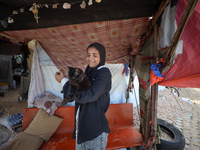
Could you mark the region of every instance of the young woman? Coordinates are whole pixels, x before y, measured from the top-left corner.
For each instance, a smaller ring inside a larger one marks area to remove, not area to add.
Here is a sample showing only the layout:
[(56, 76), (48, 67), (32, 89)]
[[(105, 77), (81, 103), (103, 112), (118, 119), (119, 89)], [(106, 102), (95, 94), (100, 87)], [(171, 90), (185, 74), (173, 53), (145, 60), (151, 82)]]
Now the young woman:
[[(94, 43), (89, 45), (87, 49), (87, 58), (86, 58), (88, 65), (85, 71), (86, 76), (90, 79), (91, 83), (91, 87), (83, 92), (80, 98), (75, 100), (75, 125), (73, 134), (72, 138), (76, 139), (76, 150), (105, 150), (107, 143), (107, 136), (110, 131), (108, 122), (105, 114), (108, 109), (110, 102), (110, 96), (109, 92), (111, 88), (111, 74), (108, 68), (104, 67), (106, 54), (105, 48), (102, 44), (98, 43)], [(57, 72), (55, 76), (56, 80), (60, 83), (64, 84), (63, 90), (66, 97), (68, 94), (69, 83), (66, 80), (62, 72)]]

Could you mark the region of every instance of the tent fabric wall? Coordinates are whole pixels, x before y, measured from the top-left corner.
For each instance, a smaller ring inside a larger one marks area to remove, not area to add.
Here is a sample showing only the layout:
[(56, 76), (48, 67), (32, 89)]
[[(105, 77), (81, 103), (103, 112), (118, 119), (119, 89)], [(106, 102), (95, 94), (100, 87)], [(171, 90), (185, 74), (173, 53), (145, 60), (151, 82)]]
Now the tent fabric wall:
[(135, 56), (134, 61), (136, 71), (138, 76), (139, 84), (139, 90), (140, 108), (140, 112), (141, 130), (143, 135), (145, 135), (146, 126), (147, 110), (147, 106), (150, 96), (151, 96), (150, 91), (150, 87), (149, 83), (150, 73), (151, 69), (150, 66), (154, 59), (154, 45), (153, 39), (154, 41), (153, 34), (151, 34), (151, 35), (145, 42), (140, 52)]
[[(165, 77), (165, 81), (160, 82), (160, 85), (170, 86), (187, 87), (185, 86), (196, 87), (200, 87), (200, 69), (197, 69), (195, 63), (200, 63), (200, 59), (197, 57), (199, 53), (198, 49), (199, 49), (200, 45), (197, 39), (199, 40), (200, 38), (199, 30), (197, 29), (198, 36), (195, 32), (197, 31), (193, 31), (194, 39), (193, 39), (187, 35), (191, 35), (190, 31), (190, 27), (183, 32), (186, 32), (184, 36), (183, 41), (183, 43), (185, 39), (183, 54), (179, 54), (178, 57), (172, 67), (168, 70), (167, 69), (167, 74)], [(139, 80), (139, 84), (140, 106), (140, 112), (142, 132), (143, 136), (145, 133), (146, 122), (147, 116), (147, 106), (150, 96), (150, 91), (149, 80), (150, 68), (152, 64), (154, 61), (154, 37), (153, 33), (145, 42), (141, 50), (135, 57), (135, 66), (138, 76)], [(190, 20), (193, 23), (189, 25), (197, 27), (194, 23), (198, 19), (200, 19), (199, 17), (200, 11), (198, 8), (200, 8), (200, 3), (196, 9), (198, 9), (193, 15), (195, 18), (193, 18), (194, 22)], [(178, 22), (180, 21), (181, 16), (179, 11), (183, 12), (183, 8), (180, 3), (179, 3), (177, 7), (176, 14), (180, 14)], [(166, 51), (167, 49), (165, 50), (160, 50), (159, 52), (159, 56), (163, 57), (164, 56), (160, 56), (164, 53), (161, 51)], [(170, 42), (170, 37), (172, 37), (173, 36), (168, 36)], [(174, 11), (174, 9), (170, 10)], [(197, 16), (194, 15), (196, 14)], [(166, 44), (167, 46), (167, 41)], [(170, 43), (169, 41), (168, 44)]]
[[(129, 78), (129, 74), (127, 77), (124, 73), (123, 75), (124, 65), (122, 64), (106, 64), (105, 66), (110, 70), (112, 77), (112, 87), (110, 93), (110, 102), (111, 104), (122, 103), (126, 103), (127, 91)], [(129, 103), (133, 103), (133, 105), (134, 107), (138, 105), (139, 103), (139, 86), (137, 77), (136, 77), (133, 83), (134, 84), (133, 91), (129, 93), (129, 97), (127, 102)]]
[[(45, 91), (48, 91), (59, 97), (63, 99), (63, 94), (61, 93), (62, 89), (62, 85), (58, 83), (55, 79), (55, 74), (58, 70), (58, 69), (51, 60), (49, 56), (48, 55), (39, 44), (40, 43), (37, 43), (37, 47), (39, 62), (43, 79), (44, 87)], [(110, 102), (111, 104), (122, 103), (126, 103), (126, 96), (128, 84), (128, 81), (129, 77), (122, 73), (124, 69), (124, 65), (122, 64), (107, 64), (104, 66), (108, 67), (111, 72), (112, 76), (112, 88), (110, 92), (110, 97), (111, 101)], [(135, 91), (132, 93), (130, 93), (130, 97), (128, 100), (129, 103), (133, 103), (133, 105), (134, 107), (138, 105), (139, 103), (139, 89), (137, 77), (134, 81)], [(72, 103), (68, 103), (67, 106), (74, 106), (75, 103), (73, 101)], [(34, 44), (33, 44), (29, 46), (32, 46), (33, 48)]]
[[(129, 76), (125, 76), (122, 72), (124, 68), (124, 65), (122, 64), (107, 64), (104, 66), (108, 67), (111, 72), (112, 76), (112, 88), (110, 92), (110, 102), (111, 104), (122, 103), (126, 103), (126, 99), (128, 80)], [(56, 66), (48, 65), (46, 66), (41, 66), (42, 73), (44, 81), (45, 91), (48, 91), (52, 93), (61, 98), (63, 98), (63, 94), (59, 91), (62, 91), (62, 85), (60, 84), (56, 81), (54, 76), (55, 74), (58, 70)], [(138, 105), (139, 103), (139, 94), (138, 89), (137, 78), (135, 81), (135, 85), (136, 99), (134, 93), (131, 93), (128, 102), (133, 104), (134, 107)], [(73, 106), (74, 104), (75, 103), (70, 103), (66, 105), (69, 106)], [(136, 101), (137, 99), (137, 103)]]
[(110, 92), (111, 104), (116, 103), (126, 103), (126, 91), (128, 83), (127, 82), (127, 77), (123, 74), (122, 74), (124, 67), (124, 65), (122, 64), (114, 64), (116, 65), (110, 64), (106, 64), (105, 66), (110, 70), (112, 77), (112, 87)]
[[(200, 65), (200, 58), (199, 60), (200, 52), (199, 48), (200, 46), (200, 41), (199, 43), (200, 35), (200, 27), (199, 29), (200, 23), (200, 3), (198, 3), (193, 13), (187, 23), (184, 30), (180, 40), (184, 41), (183, 42), (183, 53), (178, 55), (173, 65), (168, 70), (164, 80), (158, 84), (160, 85), (167, 86), (180, 87), (184, 88), (187, 87), (200, 88), (200, 81), (199, 83), (200, 77), (200, 70), (198, 66), (199, 63)], [(187, 4), (187, 0), (180, 0), (182, 1), (178, 1), (176, 13), (176, 18), (177, 24), (179, 24), (182, 14)]]
[(173, 7), (170, 2), (166, 8), (165, 8), (161, 18), (161, 22), (160, 27), (162, 28), (158, 31), (160, 31), (159, 42), (159, 46), (160, 48), (164, 48), (168, 47), (171, 43), (173, 37), (176, 31), (177, 27), (176, 21), (175, 19), (176, 13), (176, 9), (177, 5), (173, 5)]

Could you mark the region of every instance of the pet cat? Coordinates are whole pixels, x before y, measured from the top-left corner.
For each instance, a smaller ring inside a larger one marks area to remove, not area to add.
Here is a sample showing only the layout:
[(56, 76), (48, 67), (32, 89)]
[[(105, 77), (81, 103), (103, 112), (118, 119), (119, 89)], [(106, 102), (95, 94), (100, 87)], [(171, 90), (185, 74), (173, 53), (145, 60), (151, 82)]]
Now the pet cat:
[(84, 73), (80, 68), (76, 68), (70, 67), (68, 65), (69, 70), (68, 75), (70, 87), (70, 89), (68, 95), (70, 96), (65, 96), (63, 102), (62, 101), (61, 106), (63, 106), (67, 104), (69, 102), (73, 102), (72, 97), (76, 99), (79, 99), (81, 95), (82, 91), (88, 89), (91, 85), (91, 84), (87, 77)]

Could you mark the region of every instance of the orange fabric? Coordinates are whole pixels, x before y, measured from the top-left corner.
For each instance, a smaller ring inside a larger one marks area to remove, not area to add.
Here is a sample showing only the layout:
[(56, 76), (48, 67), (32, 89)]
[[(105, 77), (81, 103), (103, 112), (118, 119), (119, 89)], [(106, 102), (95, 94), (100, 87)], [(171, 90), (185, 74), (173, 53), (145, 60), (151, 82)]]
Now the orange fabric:
[(181, 78), (177, 79), (166, 80), (159, 83), (159, 85), (165, 86), (168, 85), (166, 86), (180, 87), (184, 88), (189, 87), (200, 87), (200, 74), (197, 74), (197, 75), (186, 77)]
[(152, 85), (160, 81), (164, 80), (164, 77), (160, 77), (156, 76), (154, 72), (152, 71), (154, 70), (151, 70), (150, 75), (150, 84)]

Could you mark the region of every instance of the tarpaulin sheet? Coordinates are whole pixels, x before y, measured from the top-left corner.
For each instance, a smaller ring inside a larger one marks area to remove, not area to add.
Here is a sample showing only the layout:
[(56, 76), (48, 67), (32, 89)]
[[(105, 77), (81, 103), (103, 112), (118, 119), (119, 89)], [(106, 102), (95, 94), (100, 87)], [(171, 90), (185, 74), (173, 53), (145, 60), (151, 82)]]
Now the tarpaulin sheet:
[[(183, 40), (183, 53), (178, 55), (176, 60), (175, 58), (175, 63), (172, 65), (165, 76), (165, 78), (161, 83), (160, 81), (159, 85), (167, 86), (182, 87), (182, 88), (187, 87), (200, 88), (200, 66), (199, 68), (200, 60), (199, 58), (200, 54), (200, 41), (199, 43), (200, 35), (200, 3), (198, 3), (193, 13), (189, 19), (186, 25), (180, 40)], [(176, 17), (177, 25), (179, 24), (182, 14), (187, 4), (188, 0), (180, 0), (182, 1), (178, 1), (176, 13)]]
[(62, 26), (50, 28), (38, 29), (27, 30), (7, 31), (0, 33), (7, 37), (14, 38), (19, 41), (24, 41), (24, 39), (34, 39), (40, 42), (41, 46), (45, 50), (52, 60), (57, 67), (67, 71), (67, 65), (79, 67), (84, 69), (86, 66), (86, 49), (88, 45), (94, 42), (99, 42), (103, 44), (106, 48), (107, 54), (107, 61), (114, 63), (124, 63), (129, 61), (129, 57), (130, 51), (133, 55), (137, 53), (139, 48), (140, 42), (138, 39), (147, 29), (149, 22), (148, 16), (144, 18), (140, 18), (120, 20), (114, 21), (96, 22), (81, 24)]

